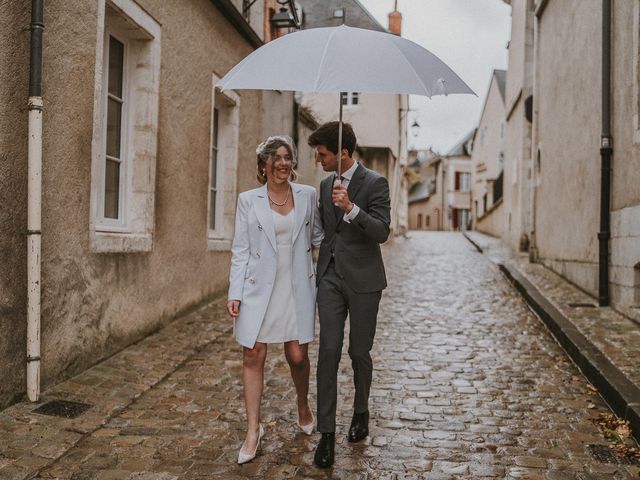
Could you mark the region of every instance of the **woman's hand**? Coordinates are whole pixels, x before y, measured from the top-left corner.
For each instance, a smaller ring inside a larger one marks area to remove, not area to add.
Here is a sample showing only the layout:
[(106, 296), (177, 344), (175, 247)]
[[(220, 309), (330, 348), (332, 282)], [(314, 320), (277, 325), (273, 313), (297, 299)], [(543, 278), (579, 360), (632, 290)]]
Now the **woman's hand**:
[(229, 300), (227, 304), (227, 310), (231, 317), (236, 318), (239, 316), (240, 301), (238, 300)]

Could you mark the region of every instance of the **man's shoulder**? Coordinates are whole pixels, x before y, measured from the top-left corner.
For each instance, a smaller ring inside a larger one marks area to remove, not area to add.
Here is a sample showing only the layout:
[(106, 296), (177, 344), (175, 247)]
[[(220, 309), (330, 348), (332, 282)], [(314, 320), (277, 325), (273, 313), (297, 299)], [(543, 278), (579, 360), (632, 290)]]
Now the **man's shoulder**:
[(364, 175), (366, 180), (369, 182), (373, 183), (380, 180), (381, 179), (385, 179), (383, 180), (388, 181), (385, 176), (360, 164), (360, 166), (364, 171)]

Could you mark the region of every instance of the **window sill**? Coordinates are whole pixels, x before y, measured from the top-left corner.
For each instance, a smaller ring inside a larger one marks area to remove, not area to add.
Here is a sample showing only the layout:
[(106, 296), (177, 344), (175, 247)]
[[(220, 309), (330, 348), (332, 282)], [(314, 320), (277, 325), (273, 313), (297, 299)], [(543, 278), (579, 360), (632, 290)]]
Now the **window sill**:
[(153, 248), (153, 238), (152, 234), (121, 233), (93, 232), (91, 236), (91, 251), (95, 253), (124, 253), (147, 252), (151, 252)]
[(232, 244), (232, 240), (228, 239), (216, 238), (207, 238), (207, 247), (208, 251), (230, 251)]

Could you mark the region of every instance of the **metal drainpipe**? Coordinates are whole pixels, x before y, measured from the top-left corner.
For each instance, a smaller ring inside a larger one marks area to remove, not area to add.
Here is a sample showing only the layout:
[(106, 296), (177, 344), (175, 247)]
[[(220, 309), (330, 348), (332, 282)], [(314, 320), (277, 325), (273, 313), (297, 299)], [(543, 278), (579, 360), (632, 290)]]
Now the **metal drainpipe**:
[(30, 401), (38, 401), (40, 394), (40, 292), (41, 282), (40, 278), (41, 268), (41, 200), (42, 142), (42, 113), (43, 109), (42, 90), (42, 42), (44, 25), (43, 20), (43, 0), (32, 0), (31, 23), (30, 69), (28, 109), (28, 212), (27, 239), (28, 243), (27, 260), (28, 275), (27, 310), (27, 394)]
[(610, 229), (611, 159), (613, 151), (613, 141), (610, 129), (611, 124), (610, 113), (611, 100), (610, 83), (611, 55), (611, 0), (603, 0), (602, 29), (602, 126), (600, 154), (601, 158), (601, 191), (600, 214), (600, 230), (598, 234), (599, 244), (599, 306), (608, 306), (610, 301), (609, 294), (609, 249)]

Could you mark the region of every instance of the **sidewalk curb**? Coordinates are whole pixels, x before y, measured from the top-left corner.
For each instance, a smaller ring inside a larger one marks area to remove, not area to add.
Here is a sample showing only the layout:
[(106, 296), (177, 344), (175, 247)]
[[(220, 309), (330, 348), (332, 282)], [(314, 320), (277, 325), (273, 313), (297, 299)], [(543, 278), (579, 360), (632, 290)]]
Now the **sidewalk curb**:
[(617, 415), (629, 421), (632, 431), (636, 440), (640, 440), (640, 389), (634, 384), (592, 343), (574, 326), (572, 322), (541, 294), (539, 290), (530, 282), (514, 267), (508, 264), (498, 264), (499, 268), (520, 293), (528, 304), (547, 326), (556, 339), (585, 376), (597, 389), (599, 393)]
[(466, 232), (463, 232), (463, 236), (472, 244), (479, 253), (484, 253), (482, 248), (480, 247), (478, 243), (473, 240)]

